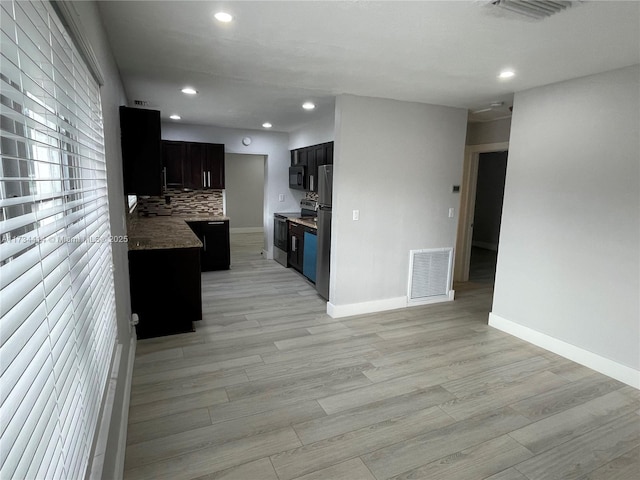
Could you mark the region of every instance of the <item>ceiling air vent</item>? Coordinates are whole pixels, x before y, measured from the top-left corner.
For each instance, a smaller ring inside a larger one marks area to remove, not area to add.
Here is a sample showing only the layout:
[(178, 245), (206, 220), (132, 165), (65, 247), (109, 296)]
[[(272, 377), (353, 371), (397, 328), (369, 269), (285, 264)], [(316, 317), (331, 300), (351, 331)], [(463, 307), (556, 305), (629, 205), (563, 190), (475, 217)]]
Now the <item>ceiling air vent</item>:
[(137, 106), (146, 107), (150, 105), (150, 102), (142, 100), (134, 100), (134, 105)]
[(566, 9), (572, 6), (573, 1), (568, 1), (534, 0), (491, 0), (490, 4), (501, 9), (533, 19), (537, 20), (541, 20)]

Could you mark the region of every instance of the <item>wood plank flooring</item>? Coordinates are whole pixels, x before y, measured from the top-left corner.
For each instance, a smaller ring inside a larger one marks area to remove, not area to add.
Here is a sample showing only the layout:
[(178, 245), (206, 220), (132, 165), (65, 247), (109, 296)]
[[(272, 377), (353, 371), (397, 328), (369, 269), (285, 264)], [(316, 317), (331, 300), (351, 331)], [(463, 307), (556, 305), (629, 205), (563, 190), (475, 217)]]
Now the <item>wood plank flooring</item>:
[(203, 318), (193, 333), (139, 341), (133, 379), (125, 468), (125, 479), (311, 480), (456, 479), (526, 480), (549, 479), (638, 479), (640, 470), (640, 394), (637, 390), (486, 326), (492, 292), (491, 284), (483, 281), (457, 285), (455, 302), (333, 320), (325, 314), (325, 303), (303, 277), (261, 256), (262, 235), (233, 234), (231, 271), (203, 273)]

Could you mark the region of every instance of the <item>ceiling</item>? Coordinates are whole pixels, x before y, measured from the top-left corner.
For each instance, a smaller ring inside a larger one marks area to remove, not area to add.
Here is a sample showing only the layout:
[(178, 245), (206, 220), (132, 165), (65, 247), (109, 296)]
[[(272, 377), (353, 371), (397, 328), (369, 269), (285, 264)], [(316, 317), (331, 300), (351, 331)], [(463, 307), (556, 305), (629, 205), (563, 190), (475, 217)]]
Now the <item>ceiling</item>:
[[(336, 95), (344, 93), (483, 110), (493, 102), (504, 102), (503, 106), (469, 116), (471, 120), (484, 121), (507, 116), (516, 91), (640, 63), (640, 3), (633, 1), (575, 2), (573, 7), (540, 21), (499, 12), (485, 0), (461, 1), (349, 1), (104, 1), (98, 3), (129, 101), (147, 100), (149, 108), (159, 109), (164, 120), (176, 112), (184, 123), (259, 130), (264, 122), (270, 122), (274, 131), (293, 132), (321, 115), (332, 115)], [(221, 9), (235, 16), (231, 23), (223, 24), (212, 18)], [(497, 79), (499, 71), (511, 67), (517, 74), (509, 80)], [(301, 109), (302, 102), (310, 100), (318, 106), (313, 112)], [(191, 97), (179, 91), (187, 84), (199, 92)]]

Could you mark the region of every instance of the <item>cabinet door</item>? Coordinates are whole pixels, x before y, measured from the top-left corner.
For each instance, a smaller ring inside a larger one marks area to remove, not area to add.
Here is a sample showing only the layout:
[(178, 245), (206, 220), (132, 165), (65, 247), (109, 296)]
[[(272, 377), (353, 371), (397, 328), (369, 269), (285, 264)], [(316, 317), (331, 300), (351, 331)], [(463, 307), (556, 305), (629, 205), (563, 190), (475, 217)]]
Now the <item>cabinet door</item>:
[(289, 266), (302, 273), (303, 269), (304, 241), (304, 227), (298, 224), (290, 223), (289, 232), (289, 256), (288, 254)]
[(165, 183), (168, 188), (182, 188), (184, 184), (183, 166), (185, 159), (186, 150), (184, 142), (168, 141), (162, 141), (162, 150), (163, 164), (165, 171)]
[(305, 148), (298, 150), (298, 165), (307, 166), (308, 162), (307, 164), (308, 150)]
[(330, 142), (326, 144), (325, 153), (325, 164), (328, 165), (332, 165), (333, 163), (333, 151), (334, 143)]
[(204, 188), (204, 174), (203, 167), (205, 156), (205, 144), (190, 142), (186, 142), (186, 156), (184, 168), (184, 184), (185, 188), (200, 189)]
[(141, 109), (121, 106), (120, 111), (121, 142), (125, 193), (141, 195), (162, 195), (162, 173), (160, 111)]
[(316, 155), (317, 151), (315, 147), (310, 147), (306, 149), (307, 151), (307, 160), (306, 179), (307, 191), (317, 192), (317, 160)]
[(136, 328), (139, 339), (194, 331), (192, 322), (202, 318), (200, 260), (198, 249), (190, 248), (186, 249), (136, 250), (128, 252), (129, 260), (130, 289), (132, 312), (139, 315), (139, 323)]
[(204, 169), (203, 167), (206, 182), (205, 183), (205, 188), (218, 189), (225, 189), (225, 163), (224, 144), (205, 144)]
[(229, 221), (212, 221), (210, 222), (201, 222), (202, 228), (202, 240), (203, 244), (202, 259), (202, 270), (205, 271), (230, 269), (230, 252), (229, 225)]

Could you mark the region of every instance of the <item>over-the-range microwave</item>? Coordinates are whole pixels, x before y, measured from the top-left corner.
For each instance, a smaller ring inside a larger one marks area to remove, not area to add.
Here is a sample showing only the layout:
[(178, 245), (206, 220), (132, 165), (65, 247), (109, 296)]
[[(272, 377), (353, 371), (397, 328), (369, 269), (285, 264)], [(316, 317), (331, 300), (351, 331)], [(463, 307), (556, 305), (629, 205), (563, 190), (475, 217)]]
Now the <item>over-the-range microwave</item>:
[(302, 190), (306, 190), (305, 179), (305, 167), (306, 166), (302, 165), (289, 166), (289, 188), (294, 189)]

